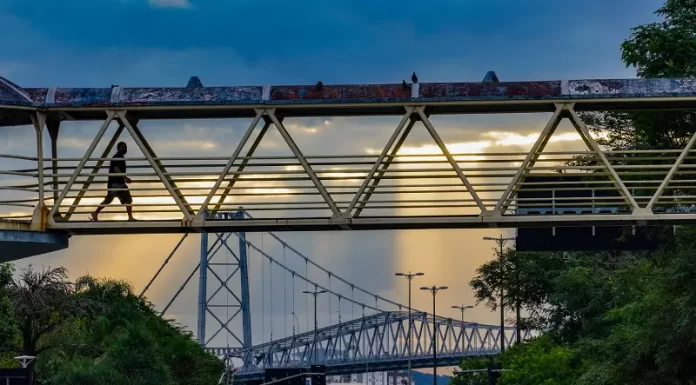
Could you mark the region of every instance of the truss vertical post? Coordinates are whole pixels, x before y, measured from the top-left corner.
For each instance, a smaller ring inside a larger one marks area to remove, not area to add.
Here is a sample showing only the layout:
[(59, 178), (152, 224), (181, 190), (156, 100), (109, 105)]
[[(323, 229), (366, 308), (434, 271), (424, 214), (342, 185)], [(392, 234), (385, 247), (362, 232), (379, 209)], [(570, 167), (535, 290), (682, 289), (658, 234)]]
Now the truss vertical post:
[(37, 157), (37, 171), (38, 193), (38, 202), (32, 217), (32, 228), (36, 230), (44, 230), (45, 226), (45, 218), (44, 214), (45, 202), (44, 165), (43, 146), (43, 129), (45, 125), (47, 117), (45, 113), (37, 112), (36, 115), (31, 115), (31, 119), (36, 131)]
[[(238, 232), (239, 250), (239, 263), (241, 278), (242, 313), (243, 327), (243, 349), (251, 349), (252, 345), (251, 319), (250, 302), (249, 277), (246, 234), (246, 232)], [(241, 210), (234, 214), (237, 219), (244, 219), (245, 212)]]
[(205, 334), (206, 324), (207, 302), (207, 287), (208, 259), (208, 232), (201, 232), (200, 253), (199, 283), (198, 304), (197, 336), (199, 344), (205, 346), (206, 344)]
[(57, 143), (60, 125), (60, 120), (48, 119), (46, 122), (47, 131), (48, 131), (51, 141), (52, 174), (53, 174), (52, 178), (53, 182), (52, 186), (53, 194), (52, 193), (54, 202), (57, 200), (59, 194), (58, 189), (59, 183), (57, 174), (58, 174), (58, 159)]

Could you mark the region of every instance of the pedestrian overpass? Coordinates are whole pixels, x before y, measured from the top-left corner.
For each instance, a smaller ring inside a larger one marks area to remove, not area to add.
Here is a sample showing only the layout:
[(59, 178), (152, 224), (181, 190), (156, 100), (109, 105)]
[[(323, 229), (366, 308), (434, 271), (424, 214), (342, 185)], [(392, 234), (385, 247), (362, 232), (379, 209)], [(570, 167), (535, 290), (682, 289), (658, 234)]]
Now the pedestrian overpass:
[[(696, 188), (690, 163), (695, 136), (682, 148), (665, 150), (603, 151), (579, 115), (594, 111), (679, 110), (696, 108), (696, 81), (692, 79), (563, 80), (555, 81), (501, 82), (491, 71), (482, 82), (421, 83), (414, 73), (410, 83), (357, 85), (285, 85), (206, 87), (195, 76), (182, 88), (23, 88), (6, 79), (0, 79), (0, 126), (25, 125), (36, 134), (36, 156), (0, 155), (0, 161), (17, 166), (0, 170), (1, 214), (2, 239), (21, 257), (65, 247), (67, 235), (256, 231), (287, 231), (578, 226), (599, 225), (640, 225), (662, 223), (693, 223), (696, 198), (678, 192)], [(441, 115), (547, 113), (549, 118), (528, 153), (459, 153), (449, 149), (432, 119)], [(248, 123), (236, 147), (223, 157), (159, 157), (139, 126), (145, 121), (188, 119), (239, 119)], [(342, 155), (305, 153), (297, 144), (287, 124), (289, 120), (317, 116), (382, 118), (394, 121), (387, 142), (375, 143), (373, 152)], [(124, 222), (108, 207), (99, 223), (86, 220), (105, 193), (106, 166), (116, 142), (127, 132), (141, 154), (128, 159), (134, 210), (143, 219), (137, 222)], [(549, 190), (550, 185), (525, 183), (527, 175), (555, 175), (559, 173), (581, 173), (589, 178), (576, 190), (610, 190), (615, 193), (596, 198), (559, 194), (552, 204), (551, 215), (529, 215), (529, 207), (538, 206), (540, 212), (549, 211), (549, 202), (519, 199), (516, 195), (521, 187)], [(82, 157), (64, 158), (57, 153), (61, 123), (92, 120), (96, 123)], [(586, 151), (549, 153), (544, 150), (563, 120), (571, 123), (586, 146)], [(425, 130), (437, 150), (430, 154), (402, 154), (398, 151), (410, 133), (418, 129)], [(254, 155), (273, 125), (292, 155), (268, 158)], [(214, 213), (242, 207), (252, 215), (243, 219), (219, 218)], [(44, 142), (50, 140), (51, 153), (44, 153)], [(34, 251), (26, 249), (26, 244), (37, 244)], [(515, 210), (522, 203), (528, 212)], [(30, 232), (47, 232), (54, 235), (38, 235)]]

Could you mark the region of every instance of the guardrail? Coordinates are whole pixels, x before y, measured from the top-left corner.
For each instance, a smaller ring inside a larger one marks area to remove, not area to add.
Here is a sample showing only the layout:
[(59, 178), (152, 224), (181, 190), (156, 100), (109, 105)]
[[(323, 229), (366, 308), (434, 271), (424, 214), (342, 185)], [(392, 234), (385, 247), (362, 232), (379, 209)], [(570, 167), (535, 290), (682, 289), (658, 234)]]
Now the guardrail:
[[(331, 216), (329, 205), (307, 171), (292, 157), (256, 157), (238, 157), (226, 175), (222, 175), (228, 157), (157, 157), (159, 171), (145, 158), (127, 158), (133, 212), (145, 219), (180, 219), (186, 215), (196, 215), (207, 208), (201, 205), (208, 199), (208, 210), (230, 210), (241, 206), (255, 217), (304, 217)], [(352, 209), (352, 216), (472, 215), (480, 212), (475, 201), (446, 158), (438, 154), (389, 156), (391, 167), (376, 173), (356, 200), (356, 192), (365, 182), (378, 157), (370, 155), (332, 156), (305, 156), (309, 165), (340, 212)], [(44, 158), (43, 185), (38, 184), (39, 170), (36, 158), (0, 155), (0, 162), (20, 163), (21, 167), (0, 169), (0, 219), (29, 220), (38, 202), (39, 190), (43, 189), (46, 205), (59, 221), (84, 221), (100, 204), (107, 192), (106, 178), (123, 174), (108, 174), (108, 158)], [(587, 152), (553, 152), (539, 159), (529, 176), (583, 175), (582, 182), (565, 182), (561, 190), (551, 182), (521, 182), (511, 190), (513, 194), (521, 190), (559, 193), (552, 200), (559, 213), (615, 213), (622, 207), (629, 212), (631, 208), (611, 180), (611, 174)], [(680, 150), (604, 152), (604, 154), (639, 205), (647, 205), (679, 156)], [(528, 153), (478, 153), (452, 155), (487, 209), (494, 210)], [(687, 208), (696, 205), (696, 164), (682, 164), (654, 204), (655, 212), (678, 211), (675, 207)], [(548, 198), (517, 198), (504, 210), (504, 214), (521, 215), (534, 211), (548, 214)], [(103, 219), (122, 219), (123, 208), (113, 204), (104, 209)], [(614, 192), (614, 196), (586, 197), (588, 191)], [(691, 150), (685, 160), (696, 159)]]

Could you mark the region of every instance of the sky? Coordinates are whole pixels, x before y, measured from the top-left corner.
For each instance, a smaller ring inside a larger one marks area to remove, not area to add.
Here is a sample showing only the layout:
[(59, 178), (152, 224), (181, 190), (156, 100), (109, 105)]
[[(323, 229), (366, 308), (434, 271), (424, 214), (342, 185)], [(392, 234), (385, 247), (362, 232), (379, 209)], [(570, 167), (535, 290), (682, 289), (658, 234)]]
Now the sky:
[[(654, 21), (661, 0), (584, 0), (581, 6), (553, 0), (379, 1), (123, 0), (1, 0), (0, 5), (0, 75), (23, 87), (184, 86), (192, 74), (200, 77), (205, 86), (283, 84), (400, 83), (415, 71), (421, 81), (480, 81), (488, 70), (494, 70), (502, 81), (635, 77), (635, 71), (622, 65), (619, 47), (634, 26)], [(426, 274), (417, 285), (449, 285), (449, 290), (438, 296), (440, 314), (458, 318), (460, 314), (449, 305), (474, 303), (468, 283), (478, 266), (492, 257), (491, 246), (480, 237), (499, 235), (497, 230), (423, 230), (282, 234), (291, 244), (330, 270), (367, 289), (405, 303), (407, 299), (405, 283), (392, 277), (395, 271), (422, 271)], [(85, 273), (129, 280), (139, 292), (178, 241), (179, 235), (74, 237), (68, 250), (17, 262), (17, 266), (66, 266), (74, 277)], [(548, 118), (547, 114), (517, 116), (473, 116), (432, 119), (448, 145), (471, 151), (522, 151), (529, 148)], [(364, 154), (382, 147), (399, 118), (362, 119), (318, 118), (291, 120), (287, 125), (305, 154)], [(159, 155), (229, 156), (248, 121), (205, 121), (145, 122), (142, 127)], [(255, 321), (254, 342), (269, 338), (270, 329), (278, 336), (289, 331), (287, 303), (291, 300), (288, 280), (272, 321), (266, 321), (270, 298), (261, 275), (261, 257), (251, 254), (252, 311), (256, 320), (263, 319), (262, 331)], [(191, 235), (147, 295), (158, 306), (163, 306), (197, 263), (199, 239)], [(60, 156), (80, 156), (92, 139), (99, 122), (64, 124), (59, 143)], [(0, 154), (32, 154), (33, 127), (6, 128), (0, 138)], [(172, 307), (170, 315), (195, 330), (197, 279), (193, 280)], [(412, 153), (433, 150), (426, 135), (415, 133), (403, 150)], [(480, 305), (466, 316), (479, 322), (496, 322), (496, 316)], [(582, 148), (580, 140), (565, 138), (551, 142), (549, 150)], [(296, 298), (301, 331), (307, 328), (307, 312), (312, 306)], [(283, 140), (275, 133), (261, 148), (275, 154)], [(414, 308), (429, 308), (431, 297), (414, 292)], [(263, 240), (267, 252), (282, 253), (282, 249), (266, 236)], [(337, 315), (320, 309), (320, 323), (336, 322)], [(277, 285), (284, 278), (276, 272), (272, 281)]]

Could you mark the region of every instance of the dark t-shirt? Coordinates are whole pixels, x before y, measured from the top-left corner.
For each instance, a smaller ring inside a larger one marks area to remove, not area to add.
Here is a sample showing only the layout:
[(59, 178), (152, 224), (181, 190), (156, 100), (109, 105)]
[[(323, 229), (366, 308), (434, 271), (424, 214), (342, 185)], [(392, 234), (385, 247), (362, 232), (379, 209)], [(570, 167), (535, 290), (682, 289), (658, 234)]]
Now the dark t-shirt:
[[(126, 173), (126, 163), (123, 154), (118, 153), (113, 156), (114, 159), (110, 161), (109, 172), (110, 174), (117, 173), (116, 168), (119, 167), (119, 173)], [(108, 186), (112, 186), (115, 184), (125, 184), (125, 176), (108, 176)], [(119, 157), (121, 159), (115, 159)]]

